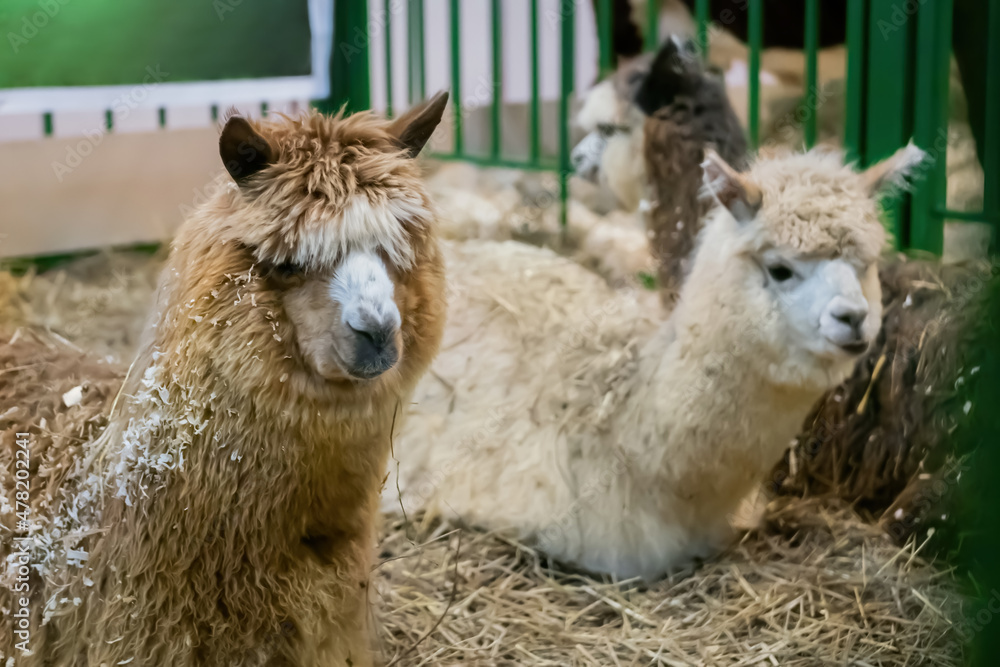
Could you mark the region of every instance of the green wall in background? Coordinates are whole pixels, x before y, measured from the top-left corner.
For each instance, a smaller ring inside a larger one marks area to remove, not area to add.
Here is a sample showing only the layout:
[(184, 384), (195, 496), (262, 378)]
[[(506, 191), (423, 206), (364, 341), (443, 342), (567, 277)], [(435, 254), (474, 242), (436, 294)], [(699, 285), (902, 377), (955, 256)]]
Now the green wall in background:
[(307, 75), (311, 72), (307, 0), (0, 0), (0, 88), (21, 87), (138, 84), (148, 76), (147, 68), (160, 73), (166, 82)]

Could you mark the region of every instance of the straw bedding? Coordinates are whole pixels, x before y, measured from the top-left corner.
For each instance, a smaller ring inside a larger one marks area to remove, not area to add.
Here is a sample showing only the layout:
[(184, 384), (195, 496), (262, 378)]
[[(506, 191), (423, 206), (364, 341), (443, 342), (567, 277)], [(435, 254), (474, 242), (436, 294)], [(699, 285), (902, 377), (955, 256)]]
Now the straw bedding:
[(151, 305), (158, 275), (166, 256), (165, 249), (154, 254), (130, 251), (103, 252), (77, 259), (56, 269), (39, 274), (32, 272), (16, 278), (9, 273), (0, 270), (0, 323), (11, 325), (26, 323), (47, 329), (102, 357), (109, 357), (120, 362), (129, 363), (138, 346), (146, 314)]
[[(928, 563), (916, 541), (900, 549), (877, 527), (864, 522), (840, 501), (783, 497), (770, 501), (761, 524), (719, 558), (651, 585), (636, 581), (612, 583), (570, 571), (507, 538), (435, 522), (426, 527), (421, 516), (387, 520), (380, 533), (380, 558), (373, 574), (373, 604), (381, 651), (387, 664), (714, 665), (959, 665), (963, 647), (953, 624), (962, 604), (954, 573), (940, 564)], [(135, 347), (159, 262), (158, 258), (109, 256), (38, 276), (16, 278), (0, 272), (0, 311), (5, 327), (4, 342), (19, 325), (21, 342), (36, 341), (29, 370), (15, 352), (0, 358), (1, 414), (9, 408), (7, 401), (23, 402), (45, 390), (51, 395), (30, 410), (50, 428), (54, 425), (79, 438), (89, 437), (104, 424), (100, 415), (116, 391), (118, 379)], [(75, 386), (85, 387), (81, 404), (69, 407), (58, 397)], [(127, 288), (116, 288), (113, 269), (129, 261)], [(118, 361), (107, 364), (73, 351), (72, 344)], [(68, 353), (69, 368), (45, 367), (60, 351)]]
[(378, 617), (383, 650), (390, 664), (573, 665), (958, 665), (962, 656), (951, 625), (959, 604), (950, 574), (925, 564), (916, 548), (897, 549), (875, 528), (861, 522), (842, 506), (822, 502), (782, 499), (771, 504), (763, 528), (750, 532), (725, 554), (693, 571), (680, 573), (646, 587), (639, 582), (606, 583), (553, 567), (532, 550), (497, 536), (439, 526), (429, 535), (410, 537), (407, 523), (390, 524), (383, 532), (381, 563), (376, 570)]

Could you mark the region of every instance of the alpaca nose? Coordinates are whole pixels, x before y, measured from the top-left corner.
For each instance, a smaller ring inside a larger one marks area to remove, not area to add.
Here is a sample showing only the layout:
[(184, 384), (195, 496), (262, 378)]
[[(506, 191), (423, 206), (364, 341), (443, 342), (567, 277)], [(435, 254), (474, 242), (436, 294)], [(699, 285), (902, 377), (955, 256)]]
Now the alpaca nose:
[(393, 367), (398, 360), (398, 352), (395, 340), (397, 329), (394, 324), (378, 324), (364, 325), (358, 328), (348, 324), (355, 337), (355, 351), (351, 374), (364, 379), (370, 379), (378, 376)]
[(571, 152), (571, 160), (575, 174), (579, 177), (592, 182), (596, 182), (598, 178), (600, 159), (606, 146), (606, 141), (595, 132), (591, 132), (578, 143)]
[(860, 329), (868, 313), (867, 303), (842, 300), (832, 306), (831, 311), (831, 316), (837, 321), (851, 328), (857, 338), (861, 338)]
[(829, 341), (851, 355), (863, 354), (868, 349), (869, 343), (863, 330), (863, 326), (869, 311), (867, 302), (863, 299), (855, 299), (842, 296), (837, 296), (825, 311), (820, 321), (821, 331)]
[(596, 174), (596, 167), (591, 162), (589, 165), (589, 156), (577, 147), (571, 154), (571, 159), (576, 175), (587, 180), (594, 181)]

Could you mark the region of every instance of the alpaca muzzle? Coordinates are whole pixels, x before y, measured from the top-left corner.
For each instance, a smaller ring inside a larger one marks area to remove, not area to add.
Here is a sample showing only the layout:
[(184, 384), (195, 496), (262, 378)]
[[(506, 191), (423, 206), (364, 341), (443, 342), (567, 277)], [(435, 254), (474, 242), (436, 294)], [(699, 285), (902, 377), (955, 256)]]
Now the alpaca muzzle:
[(362, 379), (373, 379), (392, 368), (397, 362), (399, 358), (399, 353), (396, 341), (397, 328), (393, 325), (375, 325), (375, 326), (360, 328), (350, 327), (354, 337), (354, 356), (353, 361), (347, 370), (352, 376)]
[(575, 174), (579, 177), (594, 183), (598, 182), (601, 161), (604, 151), (607, 146), (607, 140), (597, 132), (591, 132), (582, 139), (573, 149), (571, 153), (571, 161), (573, 165)]
[(372, 251), (357, 251), (349, 254), (338, 269), (331, 288), (332, 299), (342, 308), (342, 324), (346, 326), (346, 344), (353, 348), (341, 357), (347, 360), (344, 370), (353, 377), (359, 379), (372, 379), (391, 369), (398, 362), (402, 320), (398, 307), (394, 300), (394, 285), (383, 260)]
[(834, 298), (830, 305), (821, 317), (820, 324), (824, 334), (829, 341), (850, 355), (860, 355), (867, 351), (870, 342), (864, 331), (864, 325), (869, 311), (867, 302), (862, 299), (850, 299), (840, 296)]

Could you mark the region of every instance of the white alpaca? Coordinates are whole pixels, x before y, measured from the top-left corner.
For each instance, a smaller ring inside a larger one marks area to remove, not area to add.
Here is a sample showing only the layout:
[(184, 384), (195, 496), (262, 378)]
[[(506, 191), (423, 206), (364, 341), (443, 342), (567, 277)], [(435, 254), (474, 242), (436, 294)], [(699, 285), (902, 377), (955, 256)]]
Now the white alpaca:
[(559, 560), (593, 571), (652, 578), (691, 559), (713, 555), (733, 535), (728, 518), (782, 454), (815, 400), (846, 377), (881, 325), (880, 289), (875, 265), (885, 241), (875, 199), (882, 188), (897, 181), (923, 157), (912, 146), (862, 173), (853, 173), (839, 155), (816, 152), (757, 162), (742, 176), (712, 154), (704, 166), (709, 187), (720, 204), (706, 222), (680, 302), (667, 321), (656, 323), (641, 305), (623, 298), (582, 268), (547, 251), (506, 243), (476, 242), (448, 248), (447, 256), (452, 285), (446, 339), (431, 372), (418, 387), (404, 437), (395, 443), (400, 499), (390, 479), (385, 508), (425, 509), (490, 529), (507, 530)]

